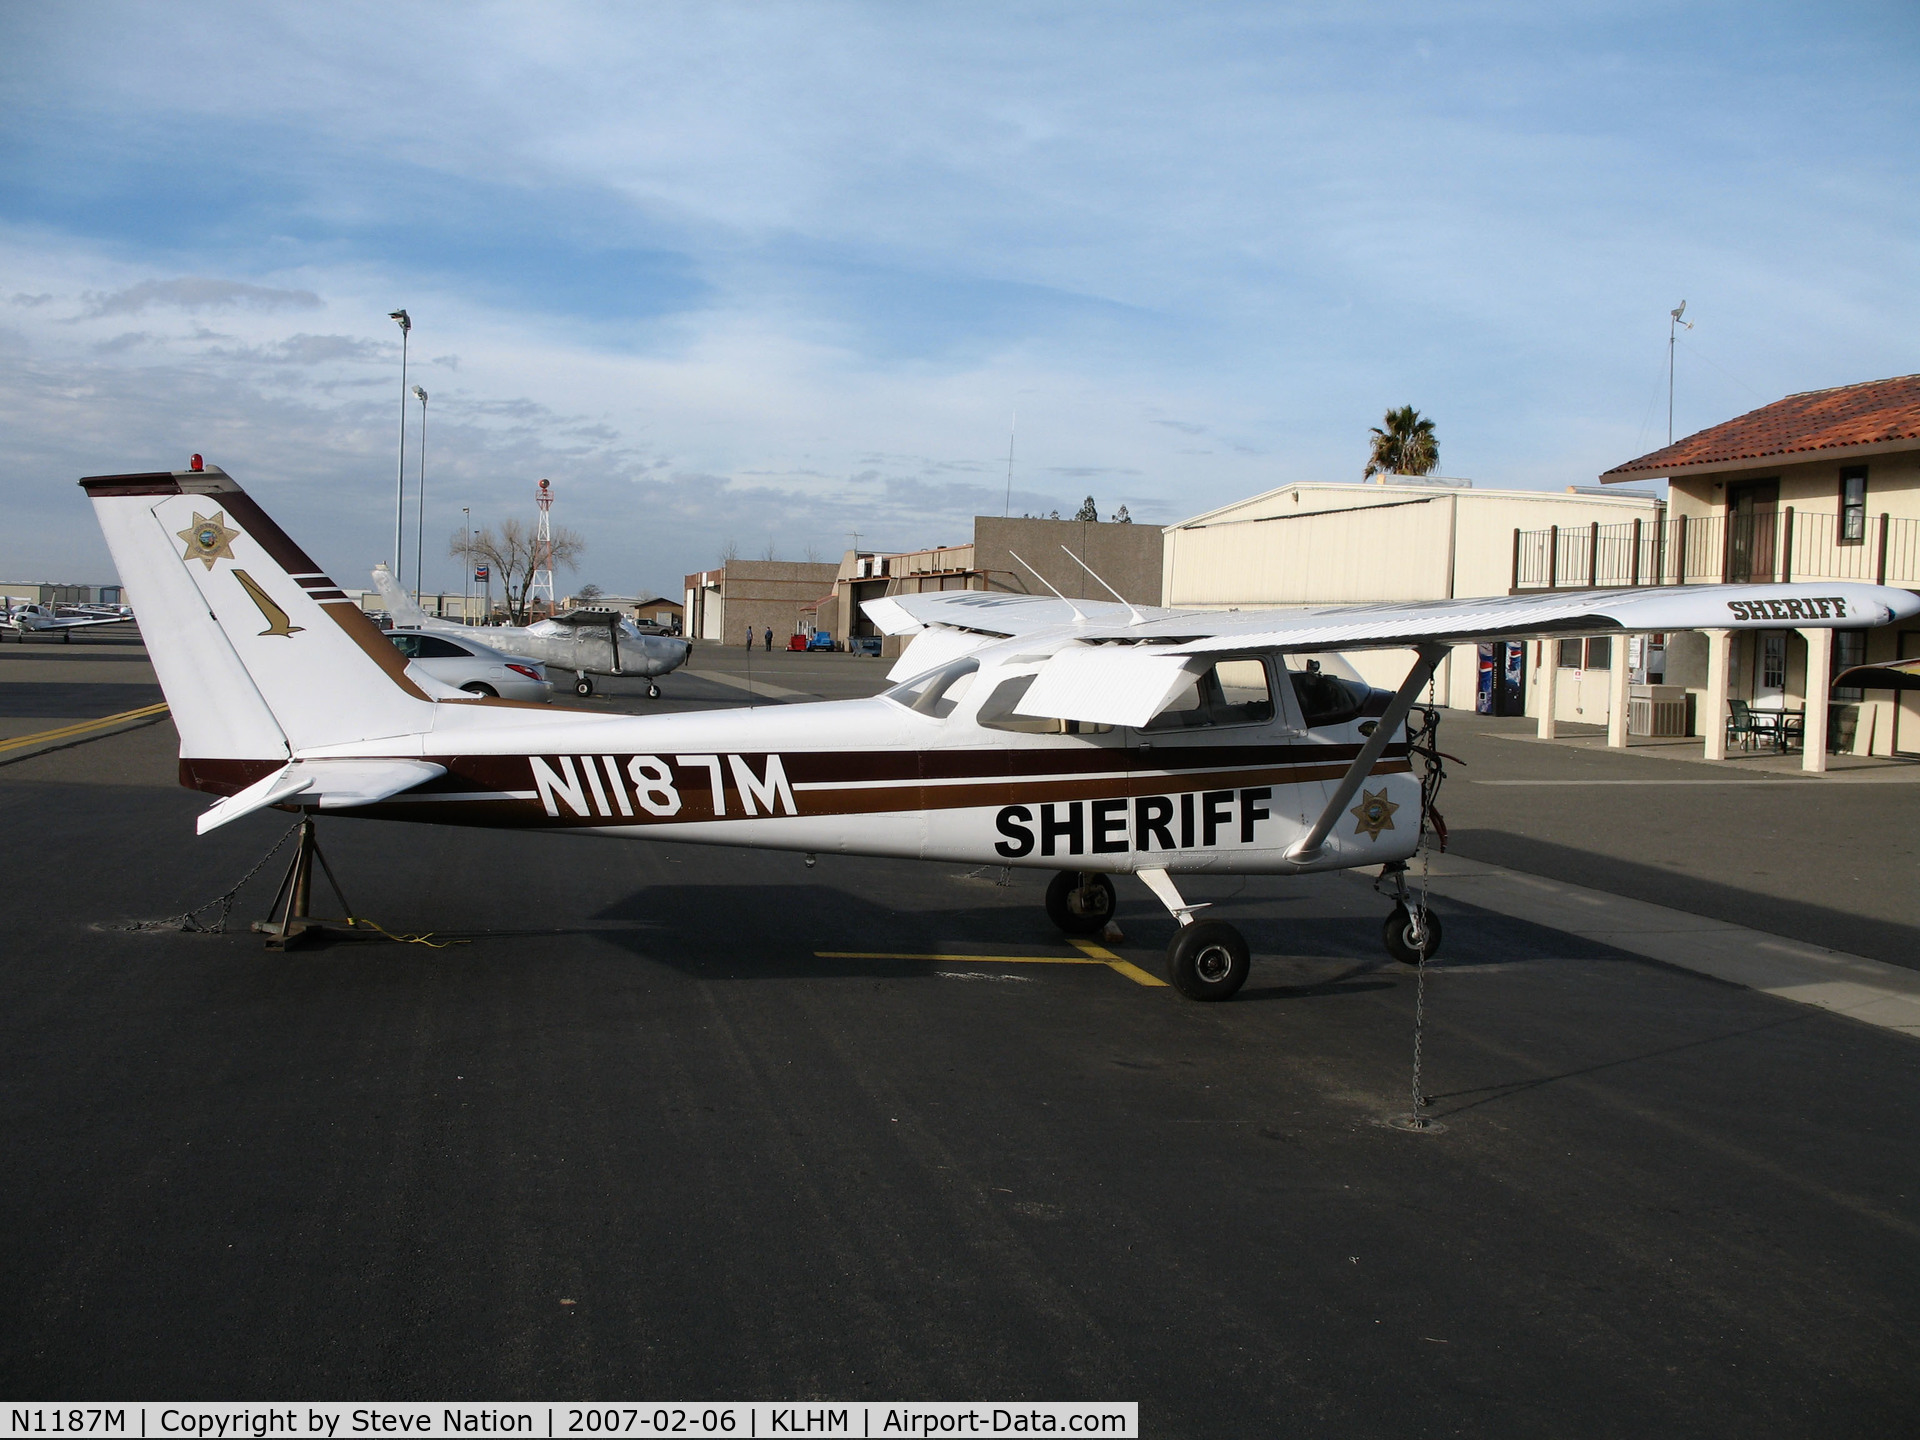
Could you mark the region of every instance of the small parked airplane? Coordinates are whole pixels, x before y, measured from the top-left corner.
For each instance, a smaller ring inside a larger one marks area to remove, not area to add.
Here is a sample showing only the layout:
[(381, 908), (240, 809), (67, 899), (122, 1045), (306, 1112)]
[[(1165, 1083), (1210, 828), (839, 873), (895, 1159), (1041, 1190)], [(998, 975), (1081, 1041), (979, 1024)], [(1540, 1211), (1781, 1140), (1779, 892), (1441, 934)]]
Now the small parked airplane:
[[(689, 641), (642, 630), (629, 620), (611, 612), (575, 611), (524, 627), (476, 627), (429, 617), (411, 600), (383, 564), (372, 572), (373, 581), (396, 627), (467, 635), (495, 648), (576, 672), (575, 693), (583, 697), (593, 694), (592, 674), (633, 675), (653, 680), (680, 666), (691, 652)], [(659, 698), (658, 683), (649, 683), (649, 697)]]
[[(82, 479), (123, 580), (142, 607), (150, 655), (181, 735), (181, 783), (222, 797), (199, 819), (202, 832), (267, 806), (380, 818), (1051, 869), (1048, 914), (1067, 933), (1098, 934), (1114, 910), (1113, 874), (1136, 874), (1179, 922), (1167, 959), (1173, 985), (1195, 1000), (1227, 999), (1248, 975), (1249, 947), (1232, 925), (1197, 919), (1173, 879), (1177, 874), (1302, 873), (1381, 865), (1400, 896), (1386, 925), (1390, 953), (1414, 961), (1438, 947), (1438, 921), (1405, 894), (1405, 862), (1416, 852), (1431, 810), (1410, 750), (1408, 719), (1451, 643), (1614, 632), (1877, 625), (1920, 614), (1920, 598), (1901, 590), (1850, 582), (1643, 588), (1284, 611), (1204, 612), (957, 590), (868, 602), (867, 612), (888, 634), (912, 634), (890, 690), (869, 699), (657, 716), (609, 715), (473, 697), (424, 676), (229, 476), (195, 458), (192, 470)], [(1331, 652), (1356, 648), (1412, 648), (1418, 657), (1395, 694), (1368, 689)]]
[(78, 614), (60, 614), (55, 607), (37, 602), (17, 601), (9, 597), (6, 601), (6, 623), (22, 635), (42, 633), (62, 633), (70, 644), (73, 631), (107, 625), (128, 623), (133, 617), (130, 610), (120, 613), (99, 613), (93, 606)]

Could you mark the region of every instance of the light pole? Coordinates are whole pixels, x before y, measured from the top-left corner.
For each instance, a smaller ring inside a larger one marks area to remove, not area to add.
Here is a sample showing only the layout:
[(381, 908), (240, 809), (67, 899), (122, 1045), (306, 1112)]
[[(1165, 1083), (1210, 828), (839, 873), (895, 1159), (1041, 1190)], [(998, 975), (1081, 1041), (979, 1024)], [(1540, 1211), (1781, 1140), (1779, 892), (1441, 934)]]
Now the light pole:
[(1667, 442), (1669, 446), (1673, 443), (1674, 388), (1674, 354), (1678, 328), (1693, 328), (1692, 324), (1682, 319), (1687, 302), (1683, 299), (1678, 306), (1670, 312), (1669, 365), (1669, 409)]
[(403, 361), (399, 434), (399, 455), (397, 475), (395, 528), (392, 565), (396, 584), (400, 583), (403, 551), (404, 451), (404, 436), (408, 394), (407, 387), (407, 354), (411, 325), (410, 317), (404, 308), (389, 313), (389, 317), (400, 326), (403, 337)]
[[(471, 609), (471, 590), (474, 562), (470, 547), (463, 556), (463, 598), (462, 623), (472, 624)], [(472, 534), (470, 524), (470, 507), (462, 506), (463, 526), (462, 535), (470, 542)]]
[(424, 487), (424, 468), (426, 448), (426, 427), (428, 394), (421, 386), (413, 385), (411, 394), (420, 401), (422, 414), (420, 451), (416, 517), (416, 559), (415, 600), (417, 605), (423, 587)]

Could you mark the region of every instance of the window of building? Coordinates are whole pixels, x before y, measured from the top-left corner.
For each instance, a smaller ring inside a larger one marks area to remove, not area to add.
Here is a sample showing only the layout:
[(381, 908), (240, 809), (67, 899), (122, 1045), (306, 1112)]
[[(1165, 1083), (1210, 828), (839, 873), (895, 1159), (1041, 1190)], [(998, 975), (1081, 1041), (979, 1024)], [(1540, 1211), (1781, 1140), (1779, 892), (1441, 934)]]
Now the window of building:
[(1584, 656), (1584, 641), (1573, 638), (1563, 638), (1560, 644), (1559, 655), (1559, 667), (1565, 669), (1578, 669), (1582, 667)]
[(1786, 673), (1786, 636), (1784, 632), (1764, 632), (1762, 636), (1759, 682), (1760, 690), (1766, 692), (1780, 692), (1784, 690)]
[(1596, 670), (1609, 669), (1611, 665), (1612, 637), (1590, 637), (1586, 642), (1586, 668)]
[[(1867, 636), (1865, 630), (1835, 630), (1831, 669), (1835, 675), (1854, 666), (1865, 664)], [(1863, 688), (1851, 686), (1838, 686), (1831, 689), (1831, 698), (1836, 701), (1858, 702), (1864, 698)]]
[(1866, 502), (1867, 466), (1850, 466), (1840, 469), (1839, 522), (1837, 542), (1844, 545), (1864, 544), (1866, 532)]

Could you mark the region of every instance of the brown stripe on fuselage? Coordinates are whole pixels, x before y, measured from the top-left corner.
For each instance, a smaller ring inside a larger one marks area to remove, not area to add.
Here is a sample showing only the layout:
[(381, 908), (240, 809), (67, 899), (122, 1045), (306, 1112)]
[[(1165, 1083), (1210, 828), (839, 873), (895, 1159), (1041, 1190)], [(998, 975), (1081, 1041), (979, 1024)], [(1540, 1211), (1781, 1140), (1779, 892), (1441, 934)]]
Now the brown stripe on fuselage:
[[(999, 775), (968, 783), (796, 791), (800, 817), (845, 816), (1069, 802), (1096, 799), (1235, 790), (1264, 785), (1279, 787), (1339, 780), (1348, 764), (1336, 761), (1322, 764), (1268, 764), (1182, 777), (1124, 770), (1100, 777)], [(540, 801), (530, 798), (432, 800), (428, 796), (535, 790), (529, 756), (427, 757), (448, 768), (447, 774), (377, 806), (338, 812), (365, 817), (485, 827), (570, 829), (662, 825), (769, 818), (763, 813), (747, 815), (736, 787), (727, 783), (725, 815), (714, 815), (709, 772), (703, 767), (675, 767), (674, 778), (682, 807), (672, 816), (654, 816), (635, 802), (629, 817), (610, 801), (611, 815), (576, 815), (565, 805), (560, 816), (549, 816)], [(181, 761), (182, 784), (230, 795), (279, 768), (276, 761)], [(1403, 758), (1381, 760), (1370, 773), (1375, 776), (1409, 773), (1411, 765)], [(757, 776), (766, 774), (766, 755), (746, 757)], [(575, 754), (575, 767), (601, 761), (599, 756)], [(629, 756), (615, 756), (622, 774)]]

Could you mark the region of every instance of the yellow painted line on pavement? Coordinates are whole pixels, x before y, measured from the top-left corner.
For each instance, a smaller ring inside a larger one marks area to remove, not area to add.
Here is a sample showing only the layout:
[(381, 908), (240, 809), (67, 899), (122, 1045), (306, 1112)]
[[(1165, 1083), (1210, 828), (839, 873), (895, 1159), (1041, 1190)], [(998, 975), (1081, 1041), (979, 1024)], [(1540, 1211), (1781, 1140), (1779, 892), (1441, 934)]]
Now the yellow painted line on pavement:
[(966, 963), (1085, 965), (1103, 963), (1095, 959), (1081, 957), (976, 955), (941, 953), (887, 952), (813, 952), (817, 958), (880, 960), (915, 960)]
[(913, 952), (813, 952), (817, 958), (872, 960), (929, 961), (990, 964), (1104, 965), (1141, 986), (1165, 986), (1166, 982), (1099, 945), (1089, 941), (1074, 939), (1069, 942), (1083, 953), (1079, 956), (1014, 956)]
[(82, 736), (92, 731), (131, 721), (157, 716), (169, 709), (165, 701), (154, 705), (93, 720), (79, 722), (47, 731), (0, 741), (0, 751)]
[(1103, 963), (1140, 985), (1164, 987), (1167, 983), (1094, 942), (1078, 938), (1069, 940), (1071, 944), (1096, 961)]

